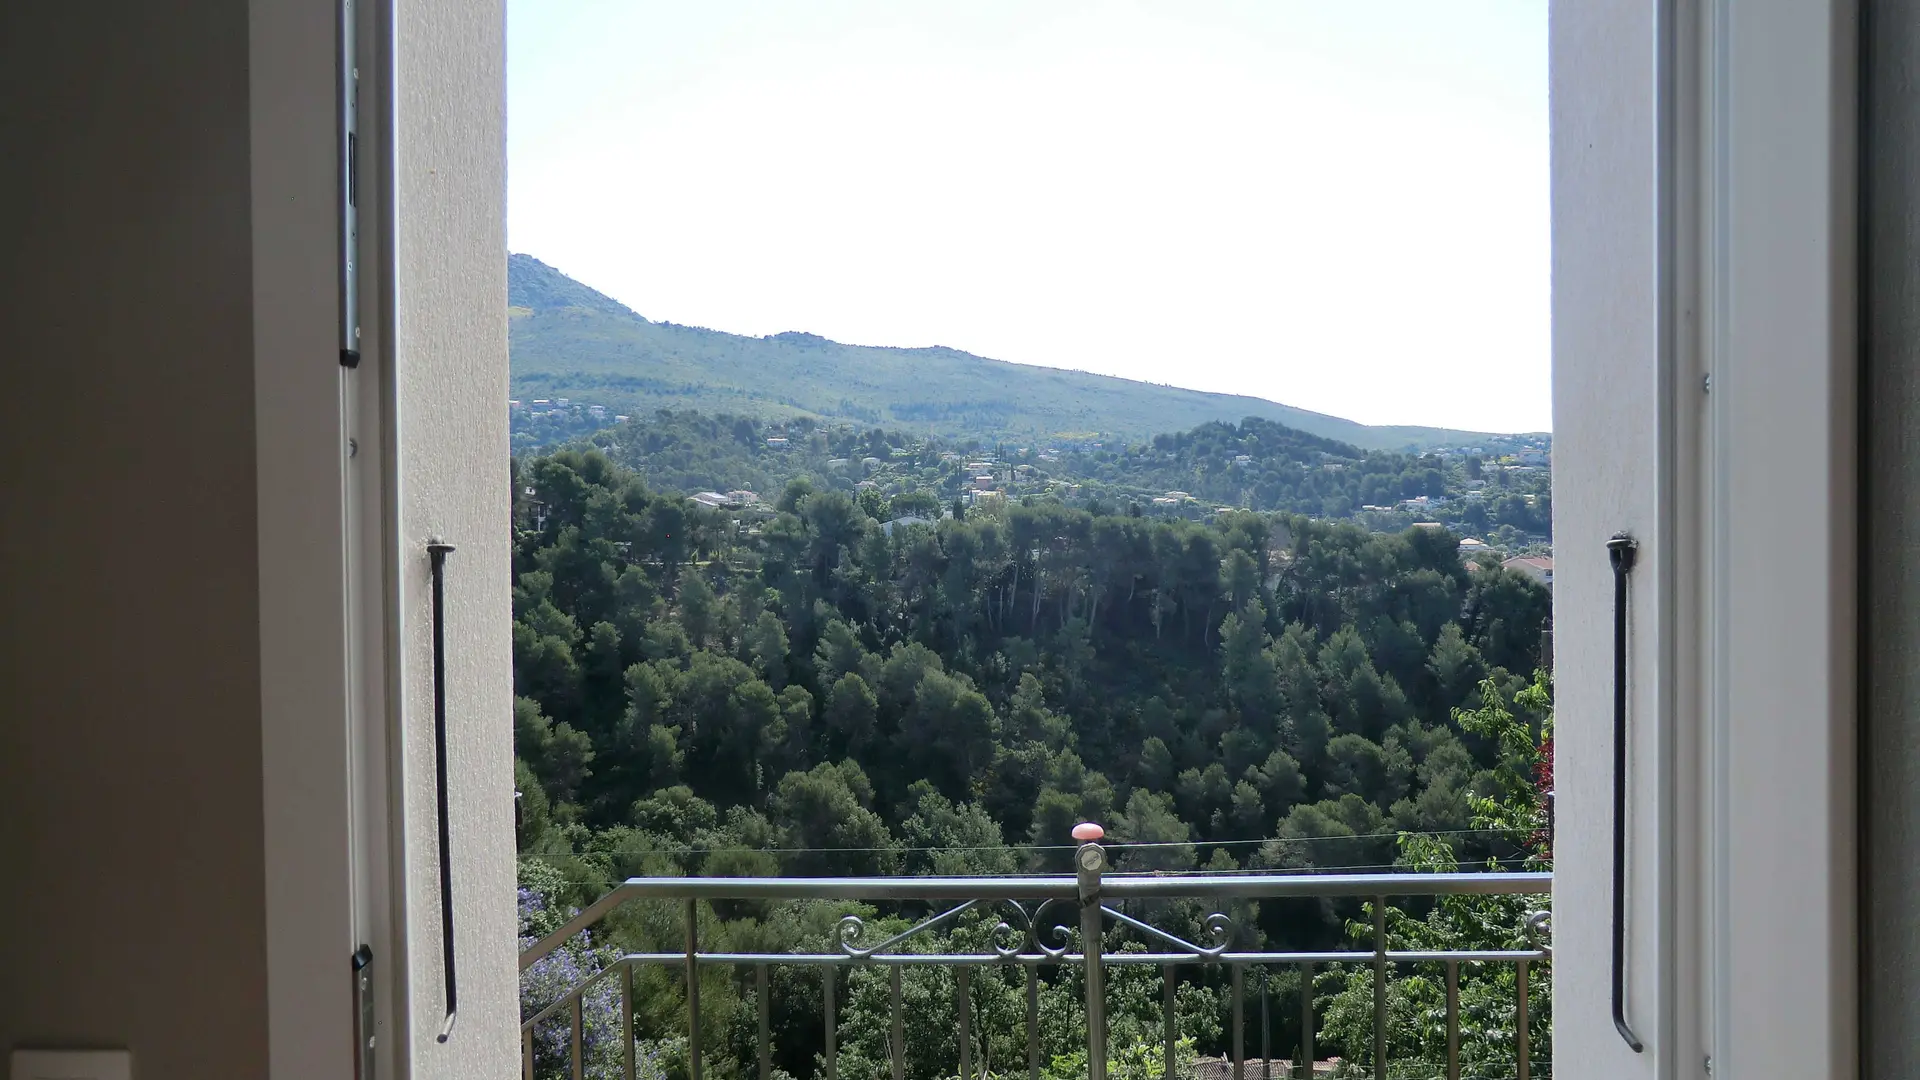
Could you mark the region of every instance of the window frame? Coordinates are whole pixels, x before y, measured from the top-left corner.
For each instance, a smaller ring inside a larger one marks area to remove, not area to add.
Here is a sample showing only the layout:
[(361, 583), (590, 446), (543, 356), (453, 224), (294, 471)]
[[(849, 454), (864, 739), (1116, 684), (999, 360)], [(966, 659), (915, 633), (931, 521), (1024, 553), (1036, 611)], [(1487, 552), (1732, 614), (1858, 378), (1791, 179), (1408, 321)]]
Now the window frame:
[(1702, 13), (1699, 261), (1700, 363), (1710, 386), (1701, 425), (1703, 671), (1704, 913), (1705, 1052), (1719, 1078), (1794, 1073), (1849, 1076), (1859, 1072), (1857, 741), (1859, 690), (1859, 290), (1858, 273), (1859, 15), (1851, 0), (1780, 6), (1712, 0)]
[[(338, 93), (338, 6), (248, 2), (254, 282), (256, 509), (259, 534), (262, 766), (271, 1075), (290, 1078), (356, 1076), (357, 986), (351, 959), (362, 944), (370, 948), (375, 1077), (504, 1075), (518, 1069), (518, 993), (514, 951), (510, 627), (506, 467), (485, 452), (505, 445), (504, 0), (354, 0), (359, 80), (360, 363), (340, 364)], [(460, 989), (458, 1020), (445, 1042), (435, 791), (427, 539), (452, 540), (447, 609), (450, 803)]]
[[(1671, 0), (1643, 9), (1560, 0), (1553, 5), (1554, 92), (1592, 104), (1590, 156), (1554, 168), (1624, 172), (1613, 201), (1555, 208), (1556, 413), (1582, 405), (1625, 421), (1612, 436), (1556, 434), (1556, 537), (1562, 551), (1555, 593), (1562, 715), (1557, 1047), (1565, 1076), (1675, 1075), (1756, 1076), (1791, 1067), (1829, 1075), (1857, 1075), (1855, 924), (1856, 370), (1853, 251), (1856, 11), (1846, 0), (1787, 5)], [(275, 1076), (333, 1075), (351, 1023), (346, 958), (357, 939), (374, 943), (382, 1014), (382, 1076), (486, 1071), (516, 1050), (487, 1043), (490, 1027), (466, 1026), (444, 1055), (403, 1019), (431, 1004), (438, 921), (411, 833), (391, 830), (418, 817), (419, 572), (409, 514), (405, 384), (391, 359), (406, 351), (407, 269), (443, 255), (485, 281), (450, 235), (464, 220), (435, 201), (431, 163), (410, 161), (409, 105), (448, 104), (462, 121), (437, 128), (437, 152), (505, 170), (486, 110), (504, 107), (501, 3), (400, 0), (364, 5), (362, 131), (369, 145), (360, 186), (380, 201), (363, 236), (363, 308), (375, 322), (358, 372), (318, 371), (286, 358), (336, 347), (333, 294), (312, 267), (332, 276), (331, 173), (333, 78), (327, 16), (251, 2), (262, 681), (271, 1019)], [(1608, 521), (1638, 528), (1650, 555), (1636, 584), (1636, 671), (1634, 774), (1654, 778), (1645, 813), (1635, 807), (1633, 1007), (1648, 1025), (1646, 1055), (1628, 1053), (1585, 991), (1605, 979), (1594, 877), (1571, 863), (1602, 851), (1583, 820), (1610, 769), (1574, 729), (1593, 717), (1593, 618), (1606, 607), (1587, 534)], [(1570, 296), (1560, 251), (1563, 226), (1611, 289)], [(352, 482), (341, 443), (351, 438), (380, 483)], [(1790, 812), (1800, 824), (1789, 859), (1773, 831)], [(1811, 433), (1800, 443), (1770, 437), (1785, 423)], [(479, 816), (511, 820), (496, 791)], [(1561, 385), (1563, 359), (1594, 377)], [(1610, 313), (1631, 325), (1615, 333), (1600, 328)], [(1581, 460), (1615, 453), (1626, 467)]]
[[(1556, 1053), (1566, 1077), (1705, 1076), (1742, 1076), (1857, 1075), (1855, 752), (1857, 553), (1855, 186), (1857, 14), (1844, 0), (1778, 6), (1725, 0), (1669, 0), (1642, 7), (1558, 1), (1551, 16), (1555, 164), (1556, 630), (1557, 688)], [(1610, 1015), (1612, 581), (1602, 545), (1615, 530), (1635, 534), (1643, 556), (1631, 578), (1626, 1013), (1646, 1052), (1630, 1050)]]

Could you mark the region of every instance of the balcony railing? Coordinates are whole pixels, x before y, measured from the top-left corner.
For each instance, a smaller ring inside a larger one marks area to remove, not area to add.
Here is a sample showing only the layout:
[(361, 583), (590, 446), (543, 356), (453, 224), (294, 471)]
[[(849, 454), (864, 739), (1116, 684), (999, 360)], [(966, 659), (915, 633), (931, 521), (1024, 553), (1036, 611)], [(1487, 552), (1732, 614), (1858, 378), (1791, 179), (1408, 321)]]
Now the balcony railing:
[[(1247, 1056), (1247, 972), (1292, 967), (1301, 971), (1300, 1034), (1290, 1072), (1305, 1079), (1315, 1075), (1314, 972), (1332, 966), (1372, 969), (1371, 1067), (1347, 1075), (1389, 1077), (1389, 972), (1411, 964), (1445, 970), (1445, 1077), (1462, 1080), (1460, 978), (1463, 966), (1512, 964), (1515, 977), (1511, 1076), (1530, 1080), (1534, 1071), (1530, 1044), (1529, 971), (1551, 959), (1545, 911), (1528, 912), (1514, 936), (1528, 945), (1520, 949), (1413, 951), (1388, 949), (1386, 898), (1543, 895), (1551, 890), (1550, 873), (1255, 874), (1199, 875), (1106, 874), (1106, 853), (1092, 842), (1076, 850), (1072, 876), (825, 878), (629, 878), (520, 956), (523, 972), (631, 900), (676, 901), (684, 907), (684, 951), (622, 954), (522, 1023), (523, 1076), (535, 1080), (535, 1035), (549, 1024), (569, 1024), (564, 1070), (574, 1080), (588, 1078), (583, 1042), (589, 996), (610, 982), (619, 989), (620, 1075), (636, 1080), (635, 972), (647, 968), (679, 968), (683, 972), (687, 1037), (685, 1071), (692, 1080), (702, 1080), (700, 968), (710, 965), (752, 970), (757, 1018), (757, 1076), (770, 1080), (775, 1046), (770, 1027), (772, 967), (816, 968), (823, 977), (823, 1077), (838, 1080), (837, 998), (841, 969), (888, 969), (890, 1022), (886, 1051), (892, 1080), (905, 1080), (908, 1045), (902, 1008), (901, 969), (912, 965), (953, 969), (956, 1026), (952, 1075), (962, 1080), (988, 1080), (975, 1066), (970, 978), (983, 967), (1023, 970), (1026, 984), (1026, 1076), (1041, 1076), (1039, 984), (1042, 969), (1077, 970), (1083, 982), (1088, 1078), (1104, 1080), (1108, 1074), (1106, 969), (1145, 965), (1162, 971), (1162, 1077), (1177, 1078), (1176, 985), (1180, 968), (1206, 964), (1226, 969), (1229, 983), (1231, 1077), (1240, 1080), (1253, 1075)], [(1287, 898), (1358, 898), (1372, 901), (1372, 948), (1325, 951), (1239, 951), (1235, 920), (1219, 910), (1203, 919), (1204, 941), (1189, 941), (1121, 910), (1131, 902), (1201, 900), (1209, 904)], [(698, 945), (701, 901), (839, 900), (932, 905), (932, 914), (878, 941), (860, 917), (846, 915), (819, 952), (708, 952)], [(971, 911), (998, 918), (985, 951), (923, 953), (903, 947), (911, 939), (957, 925)], [(1258, 1074), (1270, 1080), (1274, 1067), (1264, 1022)], [(1115, 927), (1130, 940), (1129, 952), (1104, 947)]]

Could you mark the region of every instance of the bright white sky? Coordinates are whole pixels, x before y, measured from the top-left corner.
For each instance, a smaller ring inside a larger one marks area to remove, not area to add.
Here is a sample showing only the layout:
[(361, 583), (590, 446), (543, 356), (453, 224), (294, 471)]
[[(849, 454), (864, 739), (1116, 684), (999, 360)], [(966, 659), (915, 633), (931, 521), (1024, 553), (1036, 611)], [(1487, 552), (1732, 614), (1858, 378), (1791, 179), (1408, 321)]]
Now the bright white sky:
[(1549, 233), (1545, 0), (619, 0), (509, 0), (510, 243), (653, 318), (755, 335), (800, 329), (858, 345), (949, 345), (989, 357), (1258, 396), (1358, 420), (1510, 431), (1549, 427)]

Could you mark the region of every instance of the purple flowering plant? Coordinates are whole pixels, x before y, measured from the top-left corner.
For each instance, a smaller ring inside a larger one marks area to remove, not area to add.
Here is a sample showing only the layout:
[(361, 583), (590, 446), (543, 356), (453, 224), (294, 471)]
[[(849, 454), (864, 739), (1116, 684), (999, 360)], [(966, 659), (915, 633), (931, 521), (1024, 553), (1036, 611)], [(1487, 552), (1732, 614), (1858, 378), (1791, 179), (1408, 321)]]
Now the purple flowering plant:
[[(521, 1017), (524, 1023), (618, 959), (620, 950), (602, 941), (590, 929), (579, 934), (522, 972), (520, 988)], [(620, 983), (617, 975), (597, 983), (583, 995), (582, 1053), (585, 1076), (608, 1079), (622, 1074)], [(555, 900), (557, 880), (522, 883), (518, 889), (519, 948), (523, 950), (562, 925), (577, 912), (561, 907)], [(572, 1010), (564, 1007), (537, 1025), (532, 1035), (535, 1075), (540, 1080), (570, 1077)], [(643, 1044), (636, 1061), (638, 1077), (659, 1078), (662, 1073), (659, 1055)]]

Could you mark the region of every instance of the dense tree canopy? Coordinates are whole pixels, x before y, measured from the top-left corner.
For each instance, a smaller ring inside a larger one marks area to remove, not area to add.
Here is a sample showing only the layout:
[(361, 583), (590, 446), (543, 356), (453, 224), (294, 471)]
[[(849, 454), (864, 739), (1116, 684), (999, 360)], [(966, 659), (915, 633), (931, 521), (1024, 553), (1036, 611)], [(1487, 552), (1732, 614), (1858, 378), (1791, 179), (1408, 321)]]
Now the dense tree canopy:
[[(513, 651), (522, 856), (552, 905), (579, 904), (630, 873), (797, 874), (988, 873), (1065, 868), (1075, 822), (1105, 822), (1121, 869), (1389, 869), (1401, 856), (1399, 834), (1427, 837), (1427, 857), (1520, 866), (1529, 840), (1475, 807), (1530, 772), (1548, 706), (1527, 693), (1550, 612), (1546, 591), (1519, 574), (1461, 563), (1457, 535), (1440, 528), (1384, 533), (1303, 516), (1228, 512), (1205, 522), (1089, 511), (1044, 498), (1015, 501), (886, 532), (854, 493), (796, 481), (761, 515), (712, 510), (654, 488), (598, 451), (566, 451), (516, 464)], [(1334, 947), (1358, 906), (1314, 902), (1249, 908), (1244, 931), (1277, 947)], [(719, 935), (743, 935), (768, 948), (826, 941), (833, 914), (745, 905), (720, 911)], [(1459, 708), (1506, 708), (1518, 741), (1460, 722)], [(631, 948), (657, 946), (673, 934), (640, 916), (610, 931)], [(1198, 923), (1199, 907), (1167, 916)], [(805, 1076), (811, 1059), (782, 1065)], [(1217, 991), (1198, 975), (1193, 994)]]

